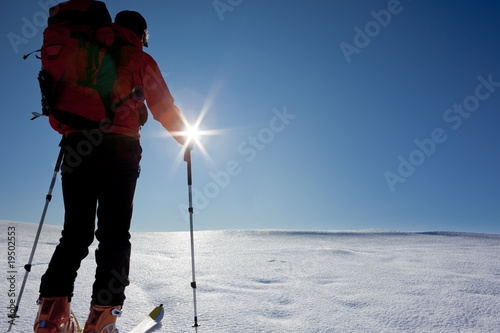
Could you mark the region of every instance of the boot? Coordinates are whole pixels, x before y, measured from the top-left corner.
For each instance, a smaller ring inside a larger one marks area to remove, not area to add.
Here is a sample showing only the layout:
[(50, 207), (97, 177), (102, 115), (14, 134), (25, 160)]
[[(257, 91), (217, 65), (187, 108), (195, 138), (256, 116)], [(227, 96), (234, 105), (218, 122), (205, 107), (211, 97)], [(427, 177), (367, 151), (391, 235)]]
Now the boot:
[(92, 305), (90, 311), (88, 318), (83, 329), (83, 333), (119, 333), (116, 327), (116, 323), (117, 317), (121, 316), (121, 306), (106, 306)]
[(44, 297), (38, 300), (39, 308), (35, 322), (34, 327), (34, 333), (77, 333), (77, 329), (73, 318), (71, 314), (70, 303), (65, 295), (64, 297)]

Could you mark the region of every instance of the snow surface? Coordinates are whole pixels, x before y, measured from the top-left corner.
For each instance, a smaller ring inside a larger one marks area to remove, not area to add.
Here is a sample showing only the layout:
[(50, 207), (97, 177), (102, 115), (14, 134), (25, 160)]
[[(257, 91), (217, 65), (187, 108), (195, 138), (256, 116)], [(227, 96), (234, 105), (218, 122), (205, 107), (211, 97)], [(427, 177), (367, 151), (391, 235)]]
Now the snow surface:
[[(500, 235), (446, 232), (396, 232), (374, 231), (331, 232), (274, 231), (195, 231), (198, 314), (200, 325), (198, 332), (479, 332), (500, 332)], [(162, 325), (154, 328), (151, 332), (195, 332), (192, 300), (190, 242), (188, 232), (166, 233), (132, 233), (131, 285), (127, 289), (127, 298), (123, 314), (118, 323), (121, 332), (127, 332), (159, 303), (165, 304), (166, 312)], [(21, 304), (15, 332), (31, 332), (35, 315), (38, 284), (60, 235), (61, 227), (45, 225), (43, 230)], [(0, 221), (0, 233), (2, 277), (1, 281), (0, 332), (7, 329), (7, 242), (7, 227), (16, 227), (16, 249), (17, 289), (20, 287), (37, 228), (36, 224)], [(95, 268), (92, 251), (81, 267), (76, 283), (73, 309), (82, 323), (86, 318)]]

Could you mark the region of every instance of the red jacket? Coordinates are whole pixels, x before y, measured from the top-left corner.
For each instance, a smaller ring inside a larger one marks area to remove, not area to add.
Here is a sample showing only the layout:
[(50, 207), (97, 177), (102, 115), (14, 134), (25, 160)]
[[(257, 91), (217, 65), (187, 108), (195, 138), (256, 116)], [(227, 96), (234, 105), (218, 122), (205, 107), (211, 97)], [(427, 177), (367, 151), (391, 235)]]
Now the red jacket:
[[(117, 37), (126, 43), (121, 47), (119, 59), (117, 66), (118, 73), (113, 92), (112, 99), (115, 103), (125, 98), (137, 87), (142, 87), (143, 95), (128, 99), (116, 108), (113, 124), (101, 130), (108, 133), (116, 133), (138, 138), (140, 129), (139, 114), (142, 108), (146, 113), (145, 101), (154, 118), (162, 124), (174, 137), (182, 145), (185, 139), (174, 134), (185, 129), (184, 121), (179, 110), (174, 104), (174, 100), (164, 80), (157, 64), (151, 56), (143, 51), (142, 41), (135, 33), (128, 29), (113, 24), (113, 29)], [(72, 129), (62, 129), (59, 123), (51, 116), (50, 121), (53, 128), (65, 135), (80, 131)], [(79, 105), (75, 107), (86, 107), (86, 105)]]

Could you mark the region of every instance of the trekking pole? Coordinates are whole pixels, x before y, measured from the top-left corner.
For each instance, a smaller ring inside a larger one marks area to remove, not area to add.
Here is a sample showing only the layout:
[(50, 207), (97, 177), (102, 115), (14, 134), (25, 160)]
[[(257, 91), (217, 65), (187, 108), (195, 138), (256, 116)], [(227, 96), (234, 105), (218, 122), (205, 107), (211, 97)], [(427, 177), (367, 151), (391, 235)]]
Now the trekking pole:
[(185, 151), (184, 159), (187, 164), (188, 187), (189, 195), (189, 209), (188, 209), (190, 217), (190, 229), (191, 251), (192, 273), (192, 279), (191, 286), (193, 290), (194, 317), (194, 322), (193, 326), (197, 333), (197, 327), (199, 327), (197, 313), (196, 292), (197, 284), (196, 286), (195, 271), (194, 246), (193, 218), (192, 192), (192, 185), (191, 162), (191, 154), (192, 146), (188, 146)]
[(64, 153), (64, 146), (61, 141), (61, 147), (55, 167), (48, 193), (46, 196), (46, 200), (36, 235), (35, 239), (29, 259), (28, 263), (24, 266), (25, 270), (24, 278), (20, 289), (15, 307), (13, 312), (7, 316), (10, 318), (9, 323), (9, 328), (7, 332), (10, 332), (14, 323), (15, 319), (19, 317), (17, 314), (19, 307), (20, 302), (22, 297), (29, 273), (31, 271), (32, 263), (44, 221), (47, 210), (52, 197), (52, 192), (55, 184), (56, 178), (61, 166), (62, 160)]

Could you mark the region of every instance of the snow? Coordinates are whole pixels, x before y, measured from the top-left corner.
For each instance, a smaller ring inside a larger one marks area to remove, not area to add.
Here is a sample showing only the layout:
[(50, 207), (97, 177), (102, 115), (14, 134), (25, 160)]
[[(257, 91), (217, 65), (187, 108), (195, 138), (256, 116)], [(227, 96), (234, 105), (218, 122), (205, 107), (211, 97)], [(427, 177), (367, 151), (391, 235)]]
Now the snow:
[[(500, 235), (450, 232), (406, 232), (370, 231), (322, 232), (261, 230), (257, 231), (195, 231), (196, 270), (199, 332), (470, 332), (500, 332)], [(127, 299), (118, 326), (121, 332), (127, 332), (158, 304), (163, 303), (166, 311), (162, 324), (150, 332), (195, 332), (194, 323), (189, 232), (173, 232), (169, 233), (132, 233), (131, 285), (127, 289)], [(7, 329), (8, 298), (7, 235), (9, 225), (16, 228), (16, 289), (20, 287), (38, 225), (0, 220), (0, 233), (2, 277), (1, 281), (0, 332)], [(21, 304), (15, 332), (31, 332), (35, 315), (38, 284), (60, 235), (61, 227), (45, 225), (43, 230)], [(72, 306), (81, 323), (87, 314), (94, 271), (93, 250), (83, 263), (77, 278)]]

